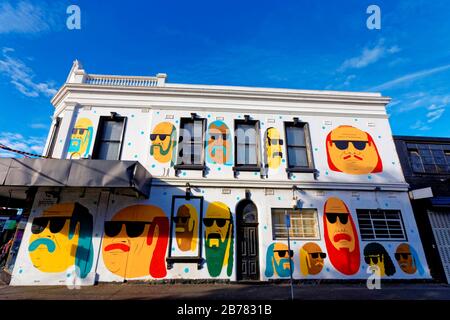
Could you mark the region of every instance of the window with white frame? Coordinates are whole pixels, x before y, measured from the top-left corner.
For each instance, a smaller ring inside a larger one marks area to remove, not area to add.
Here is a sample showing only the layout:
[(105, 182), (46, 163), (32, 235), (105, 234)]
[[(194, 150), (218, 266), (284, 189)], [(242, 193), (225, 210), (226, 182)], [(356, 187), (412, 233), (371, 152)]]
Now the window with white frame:
[(362, 240), (383, 240), (402, 241), (407, 240), (405, 229), (400, 210), (363, 209), (357, 209), (356, 211), (358, 220), (360, 235)]
[(306, 209), (296, 209), (272, 208), (272, 228), (273, 240), (282, 240), (287, 239), (288, 232), (286, 226), (286, 220), (285, 216), (286, 212), (290, 214), (291, 226), (289, 230), (289, 235), (291, 239), (320, 239), (317, 209), (310, 208)]

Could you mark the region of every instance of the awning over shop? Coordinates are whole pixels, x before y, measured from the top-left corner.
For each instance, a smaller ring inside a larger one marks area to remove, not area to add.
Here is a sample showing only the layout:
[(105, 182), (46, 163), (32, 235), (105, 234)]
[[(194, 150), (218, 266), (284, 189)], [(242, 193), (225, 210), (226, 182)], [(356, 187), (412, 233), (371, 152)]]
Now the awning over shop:
[(450, 209), (450, 197), (447, 197), (443, 196), (441, 197), (435, 197), (430, 199), (431, 203), (434, 207), (449, 207)]
[(4, 193), (6, 187), (11, 190), (27, 187), (70, 187), (99, 188), (122, 188), (134, 190), (144, 197), (148, 197), (151, 183), (151, 175), (139, 162), (135, 161), (105, 160), (96, 160), (84, 159), (80, 160), (58, 159), (37, 159), (25, 158), (21, 159), (11, 158), (0, 158), (0, 189), (3, 189), (2, 196), (6, 196)]

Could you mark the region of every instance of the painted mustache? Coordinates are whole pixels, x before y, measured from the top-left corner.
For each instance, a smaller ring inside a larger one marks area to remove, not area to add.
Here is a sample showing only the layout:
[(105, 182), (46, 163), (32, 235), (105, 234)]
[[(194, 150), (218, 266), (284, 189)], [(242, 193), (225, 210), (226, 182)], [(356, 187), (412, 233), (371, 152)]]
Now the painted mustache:
[(221, 239), (221, 235), (218, 233), (210, 233), (207, 238), (210, 239)]
[(114, 243), (105, 247), (105, 251), (118, 250), (125, 251), (123, 252), (128, 252), (130, 249), (131, 248), (127, 245), (122, 243)]
[(215, 156), (216, 155), (216, 151), (218, 150), (222, 152), (223, 152), (224, 156), (226, 156), (226, 147), (224, 146), (214, 146), (211, 148), (211, 152), (212, 156)]
[(82, 139), (72, 138), (70, 142), (70, 144), (68, 152), (76, 152), (80, 150), (82, 141), (80, 140)]
[(273, 155), (273, 157), (278, 157), (276, 156), (282, 157), (282, 152), (274, 152)]
[(334, 236), (334, 241), (337, 242), (344, 240), (351, 241), (351, 239), (350, 235), (343, 233), (339, 233)]
[[(359, 160), (363, 160), (363, 158), (356, 155), (353, 155), (353, 157)], [(348, 155), (343, 158), (345, 160), (346, 160), (352, 157), (352, 155)]]
[(28, 250), (31, 252), (35, 251), (40, 245), (45, 245), (50, 253), (52, 253), (55, 251), (56, 247), (55, 243), (50, 239), (48, 238), (40, 238), (35, 240), (29, 245), (29, 246)]
[(159, 153), (162, 155), (167, 155), (170, 150), (171, 144), (170, 142), (167, 149), (163, 149), (162, 145), (158, 144), (153, 144), (150, 151), (151, 155), (154, 155), (156, 147), (157, 148), (159, 148)]
[[(281, 267), (283, 269), (288, 270), (289, 268), (290, 259), (286, 258), (281, 258), (278, 264), (278, 267)], [(285, 265), (285, 264), (287, 264), (286, 268)]]

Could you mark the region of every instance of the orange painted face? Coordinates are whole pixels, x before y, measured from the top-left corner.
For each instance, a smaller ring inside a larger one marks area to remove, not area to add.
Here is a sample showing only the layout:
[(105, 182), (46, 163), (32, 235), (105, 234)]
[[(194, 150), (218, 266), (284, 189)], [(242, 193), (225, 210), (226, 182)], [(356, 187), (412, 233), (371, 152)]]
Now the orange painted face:
[(326, 221), (329, 239), (334, 247), (339, 250), (344, 248), (349, 250), (349, 252), (353, 252), (355, 248), (355, 238), (356, 236), (353, 231), (352, 225), (349, 220), (350, 220), (349, 213), (343, 201), (337, 198), (331, 198), (326, 202), (325, 209)]
[(176, 131), (175, 126), (168, 122), (160, 122), (154, 129), (150, 136), (151, 144), (150, 153), (157, 161), (161, 163), (165, 163), (170, 161), (174, 161), (174, 152), (176, 144)]
[(414, 274), (417, 270), (410, 248), (411, 247), (407, 244), (400, 244), (397, 248), (395, 255), (395, 257), (402, 271), (408, 274)]
[(168, 220), (163, 211), (159, 207), (148, 205), (134, 205), (121, 210), (114, 216), (112, 220), (105, 222), (105, 233), (102, 244), (103, 260), (107, 268), (113, 273), (126, 278), (135, 278), (150, 275), (154, 273), (151, 267), (154, 257), (160, 254), (159, 250), (164, 250), (167, 245), (167, 236)]
[(300, 260), (301, 258), (300, 264), (301, 270), (304, 275), (315, 275), (321, 272), (324, 265), (324, 261), (327, 255), (321, 249), (316, 243), (309, 242), (304, 245), (300, 250)]
[(213, 122), (209, 127), (208, 132), (208, 138), (207, 142), (208, 148), (207, 160), (211, 163), (224, 164), (229, 164), (231, 156), (231, 137), (230, 132), (228, 128), (224, 122), (218, 120)]
[(351, 126), (340, 126), (331, 131), (327, 137), (326, 144), (328, 163), (331, 170), (356, 175), (380, 172), (382, 171), (382, 162), (375, 144), (371, 136), (366, 132)]
[(177, 214), (174, 218), (175, 228), (175, 234), (178, 247), (182, 251), (194, 251), (196, 248), (196, 242), (198, 238), (197, 231), (198, 227), (198, 223), (197, 212), (194, 206), (190, 204), (186, 204), (179, 207)]

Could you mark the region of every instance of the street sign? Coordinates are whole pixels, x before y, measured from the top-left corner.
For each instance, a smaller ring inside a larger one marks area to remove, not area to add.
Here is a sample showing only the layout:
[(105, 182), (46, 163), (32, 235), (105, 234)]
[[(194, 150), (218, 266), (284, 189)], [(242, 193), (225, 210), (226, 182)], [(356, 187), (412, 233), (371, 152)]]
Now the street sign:
[(285, 224), (287, 228), (290, 228), (291, 226), (290, 214), (286, 212), (285, 215)]

